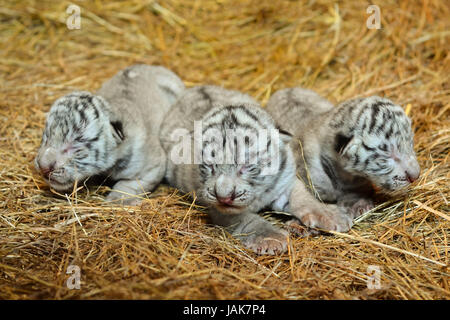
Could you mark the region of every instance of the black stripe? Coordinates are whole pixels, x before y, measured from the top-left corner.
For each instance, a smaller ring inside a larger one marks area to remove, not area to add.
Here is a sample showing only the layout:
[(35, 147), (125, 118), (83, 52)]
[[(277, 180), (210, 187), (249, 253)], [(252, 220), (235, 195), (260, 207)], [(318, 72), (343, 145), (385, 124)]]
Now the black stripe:
[(173, 96), (176, 99), (178, 96), (177, 95), (170, 87), (162, 85), (159, 85), (160, 88), (169, 95)]
[(78, 110), (80, 117), (80, 124), (85, 123), (86, 123), (88, 119), (87, 118), (86, 113), (85, 115), (84, 109), (80, 109)]
[[(360, 110), (357, 116), (356, 115), (356, 120), (357, 118), (359, 122), (359, 119), (361, 119), (363, 114), (366, 110), (366, 105), (362, 104), (364, 105), (360, 105)], [(364, 123), (366, 123), (366, 121), (365, 121), (366, 119), (364, 119)]]
[(232, 108), (238, 109), (243, 111), (245, 113), (253, 120), (261, 126), (260, 120), (259, 119), (256, 115), (251, 112), (250, 111), (249, 109), (242, 105), (238, 105), (240, 106), (232, 106)]
[(320, 156), (320, 161), (325, 173), (329, 177), (332, 184), (334, 188), (336, 188), (338, 183), (338, 178), (335, 172), (335, 167), (332, 160), (323, 155)]
[(363, 142), (362, 145), (365, 150), (370, 151), (374, 151), (375, 149), (376, 148), (372, 148), (368, 146)]
[(277, 124), (275, 126), (275, 128), (278, 130), (279, 134), (286, 135), (290, 137), (294, 137), (292, 136), (294, 135), (289, 132), (281, 128), (282, 127)]
[(346, 136), (340, 133), (338, 133), (335, 138), (335, 141), (334, 148), (337, 153), (342, 153), (342, 152), (351, 140), (354, 137), (352, 136)]
[(206, 87), (200, 87), (198, 90), (198, 91), (201, 95), (203, 100), (206, 100), (208, 104), (212, 104), (212, 99), (210, 95), (206, 92)]
[(118, 121), (112, 121), (114, 122), (110, 122), (114, 130), (121, 140), (124, 140), (125, 137), (123, 131), (123, 127), (122, 122)]
[(387, 126), (388, 121), (384, 120), (384, 116), (383, 119), (383, 120), (380, 125), (376, 128), (376, 132), (383, 132), (385, 128), (386, 124)]
[(354, 167), (355, 166), (359, 164), (359, 155), (357, 154), (355, 154), (355, 159), (353, 163)]
[(128, 78), (130, 78), (130, 74), (132, 67), (128, 67), (130, 68), (126, 68), (123, 72), (123, 75)]
[(288, 211), (287, 210), (287, 206), (288, 207), (290, 203), (289, 200), (284, 204), (284, 205), (281, 211), (284, 212)]
[(265, 190), (266, 193), (273, 189), (273, 185), (274, 187), (278, 182), (282, 175), (286, 167), (287, 159), (286, 151), (283, 147), (283, 149), (281, 149), (281, 153), (280, 158), (281, 156), (281, 160), (279, 163), (278, 172), (276, 173), (276, 177), (272, 184)]
[(391, 136), (393, 133), (393, 124), (391, 121), (390, 126), (390, 127), (388, 131), (386, 131), (385, 135), (385, 139), (387, 139), (388, 140)]
[(121, 171), (125, 169), (126, 169), (130, 162), (132, 157), (132, 151), (122, 158), (118, 159), (113, 166), (114, 170), (117, 171)]
[(371, 121), (369, 128), (369, 133), (372, 133), (373, 130), (377, 121), (377, 116), (380, 110), (380, 104), (378, 103), (376, 103), (372, 105)]
[[(208, 124), (206, 127), (202, 128), (202, 132), (204, 135), (206, 131), (212, 128), (216, 127), (217, 129), (218, 130), (223, 133), (225, 129), (231, 129), (235, 131), (237, 131), (237, 129), (228, 127), (229, 128), (224, 127), (224, 122), (222, 121), (220, 122), (216, 122)], [(237, 126), (244, 129), (248, 129), (255, 132), (258, 132), (257, 129), (247, 124), (236, 123)]]

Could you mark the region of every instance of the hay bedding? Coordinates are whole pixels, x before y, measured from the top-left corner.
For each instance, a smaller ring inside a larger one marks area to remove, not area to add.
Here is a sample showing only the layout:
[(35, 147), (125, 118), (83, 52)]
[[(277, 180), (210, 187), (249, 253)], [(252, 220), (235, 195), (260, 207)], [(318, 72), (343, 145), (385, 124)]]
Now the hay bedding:
[[(368, 1), (352, 1), (336, 4), (332, 1), (186, 1), (130, 1), (81, 1), (81, 30), (68, 30), (65, 24), (68, 2), (40, 1), (4, 1), (0, 9), (0, 298), (9, 299), (96, 299), (100, 298), (217, 299), (449, 299), (449, 153), (450, 131), (449, 100), (449, 8), (444, 1), (385, 1), (381, 4), (382, 30), (367, 30), (366, 25)], [(94, 90), (120, 69), (137, 62), (164, 65), (178, 73), (188, 86), (210, 83), (248, 92), (264, 104), (273, 91), (290, 86), (303, 86), (313, 88), (334, 102), (357, 96), (384, 95), (406, 107), (413, 121), (418, 158), (422, 168), (421, 178), (406, 193), (384, 201), (370, 214), (363, 216), (349, 234), (329, 234), (308, 238), (291, 238), (289, 252), (280, 256), (257, 256), (242, 248), (239, 243), (219, 228), (208, 225), (208, 218), (187, 196), (165, 186), (158, 188), (140, 208), (112, 208), (101, 201), (109, 189), (81, 186), (69, 197), (59, 197), (50, 191), (32, 165), (45, 120), (45, 113), (56, 98), (75, 89)], [(68, 265), (78, 265), (81, 269), (81, 290), (69, 290), (66, 285)], [(366, 283), (370, 264), (381, 268), (381, 289), (368, 289)]]

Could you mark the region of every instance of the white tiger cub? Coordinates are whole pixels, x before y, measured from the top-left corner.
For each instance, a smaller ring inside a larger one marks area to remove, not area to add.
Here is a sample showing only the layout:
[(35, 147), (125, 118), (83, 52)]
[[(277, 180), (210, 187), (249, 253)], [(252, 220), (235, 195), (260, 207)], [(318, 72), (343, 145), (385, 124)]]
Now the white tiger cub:
[[(162, 145), (168, 157), (168, 163), (166, 175), (169, 184), (185, 192), (195, 191), (195, 197), (202, 203), (207, 205), (213, 223), (227, 227), (232, 234), (240, 239), (246, 247), (260, 254), (273, 254), (285, 251), (287, 243), (287, 232), (274, 226), (256, 213), (264, 208), (271, 208), (275, 210), (291, 212), (290, 200), (292, 188), (296, 182), (294, 158), (291, 150), (287, 143), (291, 138), (278, 130), (272, 118), (248, 95), (214, 86), (201, 86), (186, 90), (167, 114), (162, 124), (160, 136)], [(305, 194), (298, 197), (298, 209), (291, 213), (298, 217), (309, 216), (310, 226), (314, 226), (341, 230), (341, 224), (346, 224), (344, 228), (349, 229), (349, 221), (341, 222), (342, 217), (334, 211), (330, 210), (315, 199), (303, 188)], [(320, 218), (322, 214), (332, 219), (324, 224)]]
[(413, 147), (413, 133), (411, 129), (411, 121), (401, 107), (387, 99), (376, 96), (349, 100), (341, 103), (336, 107), (313, 91), (299, 88), (278, 90), (269, 100), (266, 109), (283, 128), (295, 135), (292, 144), (298, 169), (303, 181), (311, 181), (320, 198), (324, 201), (331, 202), (350, 208), (353, 218), (374, 207), (371, 198), (373, 190), (372, 183), (385, 191), (393, 191), (403, 188), (418, 179), (420, 170)]
[(159, 140), (159, 129), (164, 116), (185, 88), (180, 78), (170, 70), (160, 66), (134, 65), (119, 72), (103, 84), (96, 94), (88, 92), (73, 92), (55, 101), (48, 114), (40, 148), (35, 159), (35, 165), (50, 186), (58, 191), (65, 191), (72, 188), (76, 181), (80, 184), (91, 176), (105, 175), (117, 182), (107, 197), (108, 201), (119, 200), (125, 204), (138, 204), (139, 198), (134, 196), (154, 189), (164, 177), (166, 165), (166, 157)]

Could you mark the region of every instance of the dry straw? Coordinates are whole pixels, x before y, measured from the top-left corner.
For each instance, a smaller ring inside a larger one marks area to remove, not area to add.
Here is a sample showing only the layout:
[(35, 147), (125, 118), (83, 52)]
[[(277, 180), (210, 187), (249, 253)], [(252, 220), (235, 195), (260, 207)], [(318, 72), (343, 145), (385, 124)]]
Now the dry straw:
[[(360, 1), (265, 1), (258, 0), (206, 1), (189, 0), (147, 1), (75, 1), (81, 8), (81, 30), (69, 30), (66, 25), (68, 1), (3, 1), (0, 13), (0, 298), (17, 299), (123, 298), (192, 299), (449, 299), (449, 180), (450, 108), (449, 7), (441, 0), (407, 1), (382, 1), (380, 30), (366, 28), (368, 2)], [(209, 83), (246, 91), (264, 104), (274, 91), (284, 87), (301, 86), (312, 88), (335, 102), (356, 96), (385, 95), (405, 107), (413, 121), (416, 148), (422, 169), (421, 179), (405, 193), (379, 200), (379, 206), (359, 219), (349, 234), (331, 233), (305, 238), (291, 237), (288, 253), (278, 256), (258, 256), (246, 250), (226, 232), (209, 224), (207, 216), (189, 197), (165, 186), (158, 188), (141, 207), (128, 208), (112, 207), (103, 202), (107, 187), (79, 187), (75, 193), (60, 198), (50, 191), (32, 165), (40, 139), (46, 112), (56, 98), (75, 89), (96, 90), (102, 82), (122, 68), (136, 62), (163, 65), (177, 72), (188, 86)], [(68, 265), (78, 265), (81, 270), (81, 289), (67, 289)], [(367, 289), (368, 266), (378, 266), (381, 271), (381, 288)]]

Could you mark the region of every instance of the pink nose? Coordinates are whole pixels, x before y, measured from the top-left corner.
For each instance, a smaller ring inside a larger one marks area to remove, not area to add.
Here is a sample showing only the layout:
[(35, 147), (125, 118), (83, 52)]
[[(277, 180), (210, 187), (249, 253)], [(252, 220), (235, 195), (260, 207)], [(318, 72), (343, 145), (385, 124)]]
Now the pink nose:
[(50, 173), (54, 171), (55, 163), (53, 162), (47, 167), (39, 165), (40, 169), (42, 175), (47, 179), (49, 178)]
[(232, 204), (234, 200), (232, 197), (228, 197), (224, 198), (220, 197), (217, 197), (218, 202), (222, 204), (228, 205), (232, 205)]
[(418, 173), (417, 173), (406, 171), (406, 176), (409, 182), (412, 183), (418, 179), (420, 174)]

